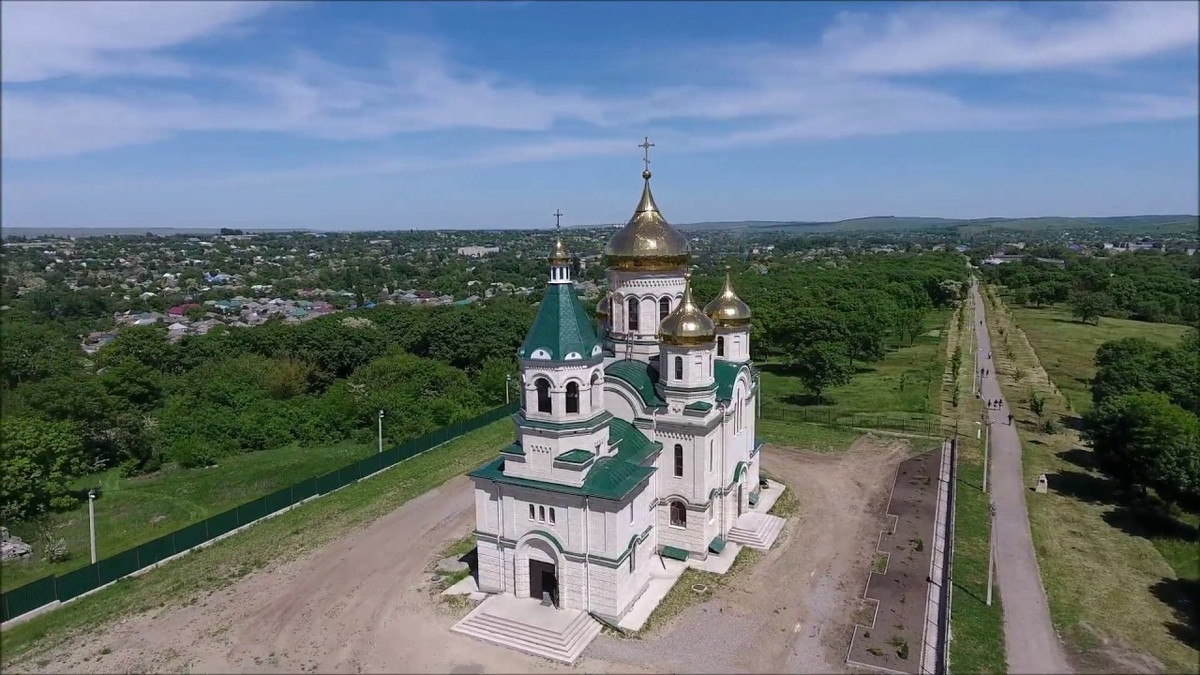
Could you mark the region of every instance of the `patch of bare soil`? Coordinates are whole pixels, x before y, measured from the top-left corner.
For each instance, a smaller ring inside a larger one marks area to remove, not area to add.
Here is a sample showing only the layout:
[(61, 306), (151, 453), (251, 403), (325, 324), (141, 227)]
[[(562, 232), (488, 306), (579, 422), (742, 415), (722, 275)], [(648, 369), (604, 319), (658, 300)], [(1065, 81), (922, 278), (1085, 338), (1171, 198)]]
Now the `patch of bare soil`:
[(888, 560), (885, 573), (870, 573), (865, 596), (876, 604), (876, 609), (857, 631), (849, 657), (855, 663), (901, 672), (917, 672), (921, 661), (929, 589), (929, 573), (934, 544), (938, 483), (937, 477), (941, 463), (941, 449), (903, 461), (898, 468), (887, 513), (893, 524), (880, 536), (879, 550), (887, 555)]
[(770, 445), (763, 449), (764, 467), (796, 492), (800, 512), (789, 520), (775, 546), (747, 570), (745, 579), (721, 588), (710, 601), (689, 608), (659, 634), (629, 641), (601, 635), (584, 654), (592, 659), (647, 667), (656, 672), (763, 672), (818, 673), (846, 672), (844, 661), (849, 645), (854, 615), (879, 534), (884, 525), (883, 513), (897, 465), (909, 452), (905, 439), (864, 436), (842, 455), (818, 454)]

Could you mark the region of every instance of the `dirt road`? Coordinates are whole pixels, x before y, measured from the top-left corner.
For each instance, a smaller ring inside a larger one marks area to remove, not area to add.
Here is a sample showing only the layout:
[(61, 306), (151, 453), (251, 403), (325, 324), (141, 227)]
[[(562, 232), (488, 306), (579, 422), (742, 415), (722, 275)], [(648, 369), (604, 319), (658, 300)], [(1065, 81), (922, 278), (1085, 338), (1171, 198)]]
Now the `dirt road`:
[(887, 488), (906, 446), (894, 441), (861, 441), (845, 455), (819, 455), (772, 447), (764, 451), (766, 467), (796, 490), (802, 510), (785, 529), (780, 544), (751, 569), (744, 585), (722, 589), (711, 601), (687, 611), (658, 636), (633, 642), (599, 638), (572, 669), (472, 640), (448, 631), (462, 612), (447, 611), (428, 591), (428, 567), (440, 550), (473, 528), (473, 498), (468, 479), (459, 478), (406, 504), (363, 529), (309, 555), (247, 577), (188, 606), (173, 605), (109, 625), (46, 653), (35, 653), (8, 670), (15, 672), (439, 672), (462, 673), (513, 672), (697, 672), (702, 671), (839, 672), (849, 638), (851, 620), (870, 562)]
[[(1011, 673), (1068, 673), (1073, 672), (1051, 620), (1032, 541), (1025, 499), (1026, 483), (1023, 473), (1020, 441), (1015, 427), (1009, 423), (1009, 409), (996, 380), (990, 338), (986, 330), (976, 330), (978, 345), (978, 367), (988, 371), (981, 381), (980, 392), (982, 400), (1001, 400), (1000, 410), (989, 411), (991, 456), (990, 481), (991, 496), (996, 508), (994, 527), (997, 554), (996, 575), (1003, 606), (1006, 652), (1009, 669)], [(977, 286), (973, 285), (971, 291), (977, 320), (985, 320), (985, 306)]]

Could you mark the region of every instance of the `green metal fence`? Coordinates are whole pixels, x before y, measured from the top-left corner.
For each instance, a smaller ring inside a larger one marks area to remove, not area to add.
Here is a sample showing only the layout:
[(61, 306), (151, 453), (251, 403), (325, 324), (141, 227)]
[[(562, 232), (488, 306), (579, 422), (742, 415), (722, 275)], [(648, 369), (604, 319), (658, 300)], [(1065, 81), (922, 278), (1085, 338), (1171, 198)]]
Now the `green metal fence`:
[(816, 424), (835, 427), (876, 429), (923, 435), (934, 437), (944, 437), (947, 432), (939, 421), (927, 418), (915, 417), (901, 417), (869, 413), (845, 413), (829, 410), (794, 408), (763, 407), (761, 418), (766, 420)]
[(7, 621), (57, 601), (66, 601), (145, 568), (317, 495), (324, 495), (372, 474), (432, 449), (448, 441), (481, 428), (515, 413), (520, 404), (513, 403), (487, 412), (472, 419), (454, 423), (321, 476), (310, 478), (140, 545), (60, 576), (52, 575), (0, 594), (0, 620)]

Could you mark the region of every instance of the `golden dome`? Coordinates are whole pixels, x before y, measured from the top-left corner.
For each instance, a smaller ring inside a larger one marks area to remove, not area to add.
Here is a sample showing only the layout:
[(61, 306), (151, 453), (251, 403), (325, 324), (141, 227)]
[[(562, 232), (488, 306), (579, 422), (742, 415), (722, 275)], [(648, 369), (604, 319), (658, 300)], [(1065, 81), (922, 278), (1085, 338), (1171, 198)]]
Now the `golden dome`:
[(605, 295), (601, 297), (596, 306), (595, 312), (598, 317), (608, 317), (611, 312), (611, 300), (612, 292), (608, 290)]
[(614, 268), (653, 271), (675, 270), (685, 266), (690, 256), (687, 239), (667, 222), (656, 206), (649, 184), (651, 172), (647, 170), (642, 173), (645, 182), (642, 196), (634, 214), (629, 221), (611, 240), (605, 250), (608, 265)]
[(713, 322), (693, 300), (690, 283), (690, 274), (686, 275), (685, 288), (682, 300), (678, 307), (662, 320), (659, 327), (658, 337), (661, 342), (678, 346), (687, 346), (713, 343), (715, 339), (715, 327)]
[(571, 260), (571, 255), (565, 245), (562, 241), (561, 236), (557, 236), (549, 257), (550, 264), (568, 264)]
[(736, 326), (744, 326), (749, 324), (752, 317), (752, 313), (748, 305), (737, 296), (732, 287), (729, 272), (727, 267), (724, 285), (719, 295), (705, 306), (704, 313), (713, 320), (716, 325), (729, 327)]

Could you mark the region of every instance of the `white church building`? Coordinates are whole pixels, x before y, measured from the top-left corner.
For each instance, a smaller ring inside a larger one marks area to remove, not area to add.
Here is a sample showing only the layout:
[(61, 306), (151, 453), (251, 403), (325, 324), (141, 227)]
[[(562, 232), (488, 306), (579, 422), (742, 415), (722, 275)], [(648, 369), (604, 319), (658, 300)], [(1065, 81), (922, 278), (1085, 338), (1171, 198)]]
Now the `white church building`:
[(733, 291), (727, 274), (723, 291), (702, 308), (693, 297), (688, 274), (689, 248), (686, 238), (667, 223), (654, 202), (647, 167), (641, 199), (631, 220), (613, 238), (605, 250), (609, 291), (597, 307), (599, 326), (594, 328), (577, 298), (570, 271), (572, 261), (560, 237), (549, 258), (551, 277), (536, 318), (519, 352), (521, 397), (515, 442), (490, 462), (469, 474), (474, 482), (479, 591), (543, 600), (561, 609), (580, 610), (616, 623), (647, 588), (658, 557), (698, 561), (724, 549), (739, 518), (759, 501), (759, 444), (755, 439), (758, 376), (750, 361), (750, 309)]

